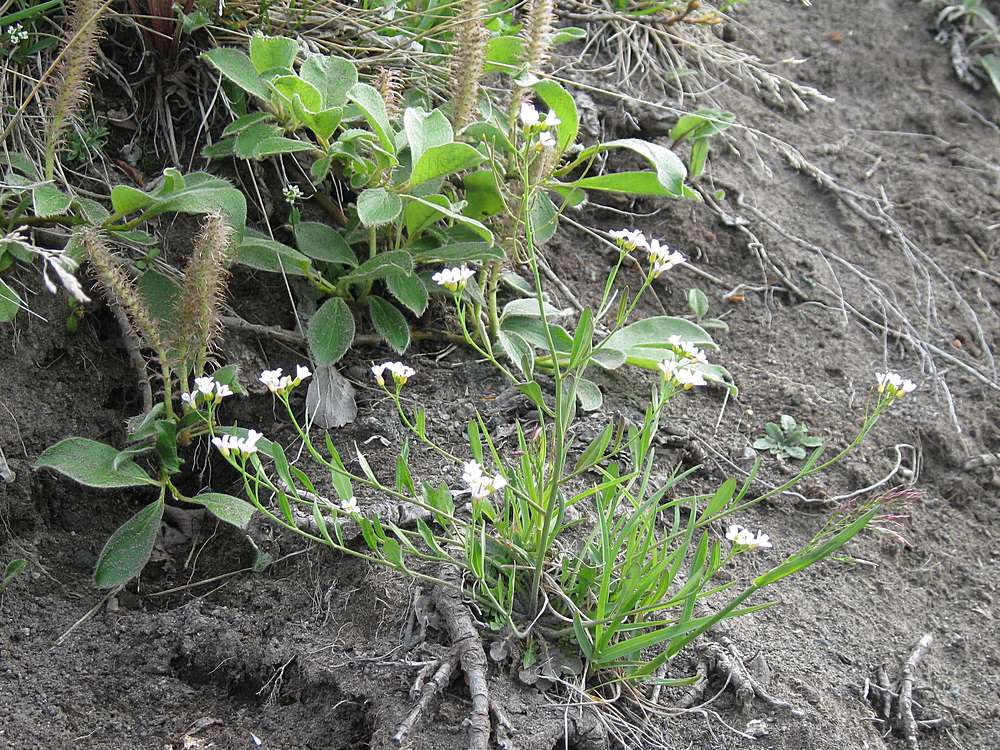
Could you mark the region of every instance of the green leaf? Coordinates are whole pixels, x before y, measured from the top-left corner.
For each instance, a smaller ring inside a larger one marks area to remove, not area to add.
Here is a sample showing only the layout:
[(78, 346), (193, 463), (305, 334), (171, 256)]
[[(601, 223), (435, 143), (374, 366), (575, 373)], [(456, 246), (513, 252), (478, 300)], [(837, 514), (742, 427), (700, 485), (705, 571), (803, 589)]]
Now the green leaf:
[(368, 227), (385, 225), (390, 223), (396, 219), (402, 211), (403, 206), (401, 198), (397, 195), (382, 187), (366, 189), (358, 198), (357, 205), (358, 215), (363, 224)]
[(110, 589), (124, 584), (139, 574), (148, 560), (161, 525), (164, 503), (162, 496), (155, 501), (146, 506), (115, 531), (106, 543), (99, 557), (95, 571), (95, 584), (100, 589)]
[(324, 108), (342, 107), (347, 103), (348, 93), (358, 81), (358, 72), (354, 63), (349, 60), (335, 56), (314, 54), (307, 57), (298, 74), (320, 91)]
[(256, 158), (255, 154), (261, 142), (273, 138), (281, 137), (284, 131), (280, 126), (267, 122), (261, 122), (247, 127), (237, 136), (233, 146), (233, 153), (243, 159)]
[(463, 224), (492, 245), (494, 241), (493, 233), (483, 224), (452, 209), (447, 209), (443, 207), (429, 202), (423, 198), (415, 195), (405, 193), (400, 196), (406, 200), (424, 204), (443, 214), (453, 221)]
[(372, 130), (376, 135), (383, 149), (395, 155), (394, 133), (380, 93), (372, 86), (361, 83), (355, 83), (350, 89), (347, 95), (348, 99), (358, 105)]
[(101, 488), (112, 488), (159, 484), (131, 460), (120, 462), (116, 469), (114, 465), (119, 451), (109, 445), (80, 437), (72, 437), (63, 440), (45, 450), (39, 457), (34, 466), (36, 470), (46, 468), (54, 470), (86, 486)]
[(718, 350), (717, 346), (710, 336), (701, 326), (681, 318), (669, 316), (657, 316), (642, 320), (618, 330), (606, 340), (606, 346), (623, 351), (628, 354), (630, 350), (639, 347), (668, 350), (669, 346), (668, 341), (671, 336), (677, 335), (687, 344), (710, 350)]
[(550, 110), (559, 118), (560, 123), (556, 128), (557, 152), (561, 153), (567, 149), (575, 143), (579, 129), (579, 115), (574, 99), (562, 86), (554, 81), (545, 79), (539, 81), (532, 87), (534, 91)]
[(707, 315), (709, 308), (709, 301), (707, 296), (701, 289), (695, 288), (689, 289), (687, 298), (688, 302), (688, 306), (694, 316), (699, 319)]
[(435, 178), (442, 177), (477, 166), (486, 158), (473, 147), (465, 143), (449, 143), (441, 145), (428, 147), (422, 154), (414, 166), (407, 184), (417, 186)]
[(249, 233), (237, 248), (235, 257), (236, 261), (251, 268), (264, 271), (299, 276), (307, 276), (312, 266), (309, 258), (290, 247), (274, 240)]
[(463, 179), (464, 195), (467, 204), (463, 212), (474, 219), (482, 219), (500, 214), (503, 210), (505, 204), (496, 184), (496, 177), (492, 170), (486, 169), (466, 175)]
[(274, 69), (292, 69), (298, 50), (298, 46), (295, 40), (283, 37), (270, 37), (259, 34), (252, 34), (250, 40), (250, 59), (257, 73), (261, 74)]
[(525, 379), (530, 379), (533, 373), (534, 361), (534, 348), (523, 338), (517, 334), (502, 328), (497, 333), (498, 342), (509, 360), (520, 370)]
[(186, 175), (184, 188), (177, 190), (171, 190), (171, 179), (179, 174), (176, 170), (168, 169), (164, 173), (164, 181), (161, 187), (153, 193), (156, 200), (145, 213), (146, 218), (169, 212), (176, 212), (194, 214), (204, 214), (218, 211), (226, 215), (239, 233), (243, 233), (246, 220), (246, 201), (242, 192), (231, 185), (228, 181), (203, 172), (197, 172)]
[(232, 48), (217, 48), (206, 52), (201, 55), (202, 59), (214, 67), (226, 78), (245, 91), (262, 100), (270, 101), (270, 92), (248, 55), (240, 50)]
[(253, 155), (257, 160), (277, 155), (295, 153), (315, 150), (315, 146), (307, 141), (278, 136), (261, 139), (254, 147)]
[(52, 185), (45, 184), (33, 189), (32, 193), (33, 209), (36, 216), (43, 218), (64, 214), (69, 208), (73, 198)]
[(277, 76), (269, 82), (276, 92), (291, 105), (297, 97), (307, 113), (316, 114), (323, 108), (323, 101), (321, 93), (315, 86), (296, 75)]
[(340, 283), (347, 284), (362, 282), (380, 279), (396, 273), (413, 273), (413, 258), (407, 251), (390, 251), (378, 254), (363, 263), (350, 273), (341, 277)]
[(220, 520), (243, 530), (247, 527), (255, 511), (254, 506), (247, 502), (231, 495), (220, 493), (202, 493), (188, 500), (203, 506), (214, 516)]
[(553, 237), (558, 227), (559, 212), (556, 207), (546, 193), (539, 191), (535, 195), (530, 207), (529, 218), (532, 224), (534, 242), (539, 245), (544, 244)]
[(514, 35), (502, 35), (490, 39), (488, 44), (484, 72), (497, 72), (512, 73), (517, 66), (524, 60), (524, 38)]
[(624, 149), (632, 151), (648, 161), (656, 173), (658, 182), (672, 195), (679, 196), (684, 195), (684, 182), (687, 172), (683, 163), (675, 153), (666, 147), (639, 139), (630, 138), (610, 141), (585, 149), (575, 158), (574, 163), (585, 163), (594, 156), (612, 149)]
[(419, 317), (424, 313), (428, 304), (428, 294), (427, 289), (419, 277), (413, 274), (391, 273), (386, 276), (384, 280), (388, 289), (397, 300)]
[(414, 202), (409, 202), (404, 209), (403, 220), (408, 236), (412, 238), (417, 236), (427, 228), (443, 218), (447, 218), (451, 208), (451, 202), (445, 195), (436, 194), (425, 196), (425, 202), (420, 203)]
[(503, 261), (506, 256), (501, 247), (483, 242), (465, 242), (442, 245), (431, 249), (415, 251), (413, 255), (416, 263), (424, 264), (437, 262), (444, 263), (480, 262)]
[(581, 40), (587, 38), (587, 33), (586, 29), (578, 27), (567, 27), (559, 27), (552, 36), (551, 43), (554, 47), (560, 45), (573, 41)]
[(375, 295), (371, 295), (368, 299), (369, 305), (369, 313), (376, 330), (396, 352), (401, 353), (408, 348), (410, 341), (410, 333), (409, 326), (405, 317), (396, 307), (389, 302)]
[(343, 112), (342, 108), (329, 108), (313, 114), (305, 113), (303, 121), (316, 137), (324, 141), (328, 141), (342, 120)]
[(14, 579), (18, 575), (24, 570), (27, 565), (27, 561), (22, 558), (17, 558), (11, 560), (4, 568), (2, 578), (0, 578), (0, 592), (2, 592)]
[(273, 120), (273, 115), (267, 112), (253, 112), (239, 117), (224, 128), (222, 135), (224, 137), (238, 134), (252, 125), (268, 122)]
[(698, 139), (708, 138), (727, 129), (733, 124), (735, 117), (732, 113), (713, 108), (702, 108), (693, 113), (682, 115), (670, 132), (670, 138), (676, 142), (683, 138)]
[(669, 197), (676, 198), (681, 196), (662, 185), (656, 173), (649, 171), (628, 171), (582, 178), (570, 184), (579, 189), (619, 193), (637, 196), (662, 197)]
[(997, 96), (1000, 96), (1000, 56), (993, 54), (981, 55), (979, 59), (980, 64), (987, 73), (994, 87)]
[(118, 185), (113, 188), (111, 192), (112, 207), (115, 212), (127, 215), (143, 209), (152, 204), (154, 200), (150, 195), (136, 188), (124, 185)]
[(294, 233), (298, 249), (304, 254), (315, 260), (331, 263), (341, 264), (356, 268), (358, 264), (357, 257), (339, 232), (325, 224), (317, 222), (300, 222), (294, 226)]
[(327, 300), (310, 319), (307, 330), (307, 338), (310, 350), (317, 365), (328, 365), (338, 362), (348, 350), (354, 338), (355, 326), (353, 315), (343, 299), (335, 297)]
[(430, 148), (454, 142), (454, 133), (450, 122), (446, 116), (438, 109), (427, 112), (417, 107), (410, 107), (405, 110), (403, 117), (404, 130), (410, 149), (412, 165), (419, 163), (421, 156)]
[(23, 304), (19, 296), (0, 278), (0, 323), (13, 320)]
[(709, 143), (707, 139), (697, 139), (692, 144), (689, 162), (690, 172), (690, 176), (692, 180), (697, 178), (703, 173), (709, 149)]

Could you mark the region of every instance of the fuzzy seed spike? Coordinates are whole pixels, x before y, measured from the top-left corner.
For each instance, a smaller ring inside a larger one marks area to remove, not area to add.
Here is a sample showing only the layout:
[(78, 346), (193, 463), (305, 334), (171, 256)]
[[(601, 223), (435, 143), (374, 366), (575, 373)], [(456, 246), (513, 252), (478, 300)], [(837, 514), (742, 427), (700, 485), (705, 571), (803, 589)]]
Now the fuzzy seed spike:
[(456, 130), (461, 130), (473, 118), (478, 102), (481, 81), (490, 35), (483, 22), (487, 9), (486, 0), (473, 0), (467, 3), (456, 19), (455, 46), (452, 59), (452, 74), (456, 85), (455, 94), (452, 101), (453, 125)]
[(221, 328), (220, 316), (229, 277), (228, 267), (233, 241), (233, 229), (220, 214), (210, 214), (205, 218), (200, 232), (194, 241), (194, 248), (185, 270), (180, 307), (180, 320), (175, 347), (181, 354), (181, 365), (189, 365), (197, 376), (202, 374), (207, 359)]
[(49, 120), (45, 135), (45, 175), (47, 180), (53, 179), (57, 151), (63, 140), (67, 126), (80, 110), (88, 97), (90, 75), (95, 66), (100, 41), (103, 36), (101, 22), (108, 5), (97, 0), (75, 0), (71, 5), (66, 28), (66, 36), (59, 66), (55, 74), (54, 87), (56, 91), (48, 105)]
[(390, 119), (395, 120), (400, 115), (400, 104), (402, 100), (403, 78), (402, 74), (399, 70), (392, 68), (380, 67), (376, 87), (380, 94), (385, 105), (387, 114)]
[(526, 43), (525, 59), (530, 73), (539, 73), (543, 70), (549, 59), (553, 34), (555, 26), (555, 9), (553, 0), (533, 0), (524, 28), (524, 34)]
[(102, 236), (97, 230), (90, 229), (84, 232), (81, 237), (81, 242), (91, 266), (95, 278), (109, 302), (118, 305), (124, 310), (137, 337), (159, 353), (163, 351), (163, 343), (159, 329), (141, 296), (133, 283), (124, 272)]

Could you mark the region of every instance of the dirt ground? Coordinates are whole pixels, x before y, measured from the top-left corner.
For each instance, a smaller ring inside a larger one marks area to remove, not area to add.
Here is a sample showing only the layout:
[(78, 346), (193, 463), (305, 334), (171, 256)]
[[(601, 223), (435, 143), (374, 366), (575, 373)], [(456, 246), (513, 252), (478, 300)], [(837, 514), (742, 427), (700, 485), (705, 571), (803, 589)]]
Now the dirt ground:
[[(988, 354), (1000, 348), (1000, 98), (966, 89), (954, 77), (945, 49), (934, 42), (929, 9), (910, 0), (799, 2), (752, 0), (738, 15), (735, 43), (766, 61), (803, 59), (778, 69), (836, 99), (804, 114), (745, 88), (725, 86), (714, 94), (745, 129), (733, 130), (732, 147), (715, 150), (707, 183), (728, 190), (720, 213), (695, 204), (639, 204), (638, 226), (677, 245), (720, 283), (683, 271), (662, 285), (643, 313), (683, 313), (687, 288), (700, 286), (729, 325), (717, 357), (733, 374), (741, 395), (726, 402), (716, 390), (686, 398), (667, 423), (704, 457), (700, 489), (747, 468), (747, 447), (779, 413), (793, 414), (831, 447), (847, 444), (860, 424), (874, 371), (889, 366), (918, 381), (921, 389), (894, 408), (861, 450), (831, 474), (800, 489), (807, 498), (831, 498), (873, 484), (893, 470), (899, 450), (920, 494), (906, 506), (908, 545), (868, 532), (850, 544), (845, 556), (781, 583), (778, 606), (731, 625), (733, 638), (772, 693), (803, 709), (803, 717), (756, 702), (747, 717), (725, 691), (704, 708), (651, 722), (649, 747), (853, 750), (904, 747), (881, 729), (862, 690), (880, 664), (893, 676), (924, 633), (935, 638), (919, 669), (916, 694), (927, 718), (944, 717), (945, 725), (920, 732), (920, 748), (1000, 748), (1000, 483), (995, 473), (962, 469), (968, 456), (1000, 452), (1000, 380)], [(91, 585), (93, 565), (108, 534), (149, 499), (137, 492), (99, 493), (29, 468), (40, 452), (63, 436), (78, 435), (115, 442), (138, 405), (132, 376), (111, 315), (96, 304), (75, 335), (64, 330), (65, 303), (40, 292), (12, 327), (0, 328), (0, 446), (16, 478), (0, 485), (0, 560), (26, 556), (31, 566), (0, 598), (0, 748), (386, 748), (412, 704), (408, 691), (421, 665), (439, 654), (448, 637), (434, 629), (415, 648), (407, 632), (417, 588), (408, 580), (276, 535), (267, 542), (273, 564), (254, 573), (254, 555), (240, 534), (202, 518), (169, 521), (143, 577), (108, 602)], [(492, 414), (501, 379), (463, 354), (427, 345), (407, 355), (418, 371), (406, 395), (425, 404), (439, 437), (457, 444), (474, 409)], [(512, 677), (510, 664), (494, 664), (489, 683), (514, 724), (513, 747), (523, 750), (589, 749), (578, 713)], [(359, 417), (334, 440), (364, 447), (378, 472), (404, 440), (388, 404), (366, 381), (365, 366), (388, 352), (358, 348), (348, 355), (344, 372), (358, 383)], [(555, 272), (582, 300), (596, 292), (609, 260), (582, 232), (568, 227), (547, 251)], [(743, 523), (769, 532), (779, 554), (809, 539), (823, 521), (819, 507), (785, 495), (746, 514)], [(410, 738), (410, 748), (465, 748), (466, 686), (459, 678)], [(603, 380), (608, 410), (636, 416), (648, 376), (620, 371)], [(224, 353), (247, 364), (289, 366), (302, 356), (270, 342), (232, 339)], [(229, 407), (232, 420), (261, 422), (272, 439), (291, 435), (262, 393)], [(595, 96), (605, 134), (630, 134), (610, 100)], [(269, 280), (237, 272), (234, 302), (268, 288)], [(594, 208), (575, 220), (601, 229), (621, 226), (620, 215)], [(224, 490), (233, 477), (211, 464), (191, 481)], [(693, 459), (690, 450), (662, 450), (661, 469)], [(437, 480), (444, 467), (418, 454), (417, 474)], [(696, 653), (677, 657), (668, 676), (692, 674)], [(793, 145), (810, 165), (794, 165), (779, 143)], [(788, 470), (770, 460), (764, 480), (780, 479)], [(735, 574), (748, 576), (767, 563), (748, 560)], [(743, 302), (722, 300), (739, 285)], [(664, 706), (682, 693), (667, 689)]]

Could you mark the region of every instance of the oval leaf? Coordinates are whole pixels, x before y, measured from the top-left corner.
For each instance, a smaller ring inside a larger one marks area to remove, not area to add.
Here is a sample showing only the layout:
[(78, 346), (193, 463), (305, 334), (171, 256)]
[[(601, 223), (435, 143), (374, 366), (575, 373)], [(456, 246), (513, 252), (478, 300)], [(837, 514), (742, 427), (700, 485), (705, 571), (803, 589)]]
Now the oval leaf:
[(357, 202), (358, 215), (363, 224), (368, 227), (385, 225), (395, 220), (402, 211), (402, 201), (399, 196), (382, 187), (364, 190), (360, 195)]
[(158, 484), (141, 468), (131, 460), (119, 461), (116, 468), (115, 461), (120, 451), (109, 445), (80, 437), (72, 437), (63, 440), (44, 451), (34, 465), (35, 469), (50, 468), (86, 486), (101, 488), (111, 488)]
[(203, 493), (189, 499), (190, 502), (202, 505), (214, 516), (220, 520), (242, 529), (247, 527), (255, 511), (254, 507), (249, 503), (231, 495), (220, 493)]
[(354, 338), (355, 326), (353, 315), (343, 299), (335, 297), (327, 300), (317, 311), (309, 321), (307, 335), (310, 350), (317, 365), (335, 364), (347, 352)]
[(316, 260), (325, 262), (342, 264), (355, 267), (359, 264), (356, 256), (340, 233), (328, 226), (319, 222), (300, 222), (293, 228), (298, 249), (304, 254)]
[(105, 545), (99, 557), (95, 571), (95, 585), (101, 589), (109, 589), (126, 583), (140, 573), (148, 560), (160, 527), (164, 505), (161, 497), (141, 510), (114, 532)]
[(410, 185), (415, 186), (436, 178), (445, 176), (478, 166), (484, 159), (483, 155), (473, 147), (465, 143), (450, 143), (427, 148), (416, 163), (408, 181)]
[(373, 294), (369, 299), (369, 313), (376, 330), (396, 352), (401, 353), (408, 348), (410, 340), (410, 333), (409, 326), (404, 315), (393, 304)]
[(393, 273), (385, 276), (385, 284), (394, 297), (416, 315), (421, 316), (427, 308), (428, 300), (428, 294), (427, 289), (419, 277), (413, 274)]

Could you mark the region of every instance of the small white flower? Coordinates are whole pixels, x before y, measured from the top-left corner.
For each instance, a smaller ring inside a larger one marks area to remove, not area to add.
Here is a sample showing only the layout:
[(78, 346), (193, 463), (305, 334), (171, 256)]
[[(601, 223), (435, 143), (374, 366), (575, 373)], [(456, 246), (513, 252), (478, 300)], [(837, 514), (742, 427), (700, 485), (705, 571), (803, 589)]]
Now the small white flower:
[(454, 292), (464, 288), (470, 279), (475, 275), (475, 271), (463, 264), (461, 267), (447, 268), (443, 269), (432, 276), (432, 280), (438, 284)]
[(217, 382), (215, 382), (214, 400), (218, 402), (227, 397), (234, 394), (229, 385)]
[(628, 251), (634, 250), (638, 248), (648, 249), (649, 245), (643, 232), (636, 229), (622, 229), (609, 232), (610, 237), (615, 240), (620, 247)]
[(352, 496), (341, 501), (340, 508), (342, 512), (350, 514), (355, 514), (360, 512), (360, 508), (355, 496)]
[(400, 362), (387, 362), (380, 365), (373, 366), (371, 369), (376, 381), (380, 386), (384, 386), (385, 382), (383, 374), (387, 369), (392, 376), (395, 383), (400, 386), (405, 385), (408, 380), (416, 374), (414, 369)]
[(215, 382), (213, 378), (209, 376), (204, 376), (195, 378), (194, 382), (197, 389), (201, 394), (208, 396), (214, 393), (215, 387)]
[(885, 394), (891, 399), (902, 398), (916, 389), (916, 384), (896, 373), (888, 372), (884, 373), (876, 373), (876, 378), (878, 386), (878, 393)]
[(486, 476), (483, 472), (483, 467), (474, 460), (464, 463), (462, 479), (474, 499), (482, 499), (494, 492), (502, 491), (507, 485), (507, 480), (501, 474), (497, 474), (493, 477)]
[(301, 189), (297, 185), (289, 184), (282, 191), (283, 197), (288, 204), (293, 206), (301, 200), (303, 196)]
[(212, 442), (220, 451), (226, 457), (233, 455), (245, 457), (257, 452), (257, 443), (263, 437), (262, 433), (250, 429), (245, 438), (229, 434), (213, 437)]
[(556, 127), (560, 125), (561, 121), (552, 110), (547, 112), (542, 124), (547, 128)]
[(736, 524), (729, 525), (726, 535), (727, 540), (731, 541), (736, 548), (746, 548), (739, 551), (750, 551), (758, 549), (772, 548), (773, 546), (768, 535), (758, 531), (756, 535), (749, 529)]
[(181, 393), (181, 400), (187, 407), (192, 408), (196, 408), (197, 393), (191, 392), (193, 393)]
[(684, 390), (689, 390), (698, 386), (705, 386), (708, 384), (701, 372), (691, 367), (682, 366), (676, 370), (674, 377)]
[(282, 368), (278, 368), (273, 370), (264, 370), (259, 377), (259, 381), (265, 385), (273, 394), (279, 395), (283, 395), (290, 385), (292, 385), (292, 378), (282, 374)]
[(699, 348), (689, 344), (679, 335), (674, 334), (669, 337), (667, 342), (670, 347), (680, 358), (689, 360), (700, 363), (705, 363), (707, 358), (703, 351)]
[(684, 361), (668, 358), (657, 364), (666, 381), (673, 381), (685, 390), (690, 390), (697, 386), (704, 386), (708, 384), (701, 372), (691, 366), (692, 362)]
[(526, 72), (513, 82), (519, 87), (524, 88), (529, 88), (538, 83), (540, 79), (534, 74), (530, 72)]
[(296, 365), (296, 375), (293, 384), (297, 386), (303, 381), (311, 377), (312, 373), (308, 367), (301, 365)]
[(538, 143), (544, 148), (554, 148), (556, 145), (556, 141), (549, 131), (545, 130), (540, 133)]
[(529, 102), (522, 102), (520, 106), (519, 117), (522, 124), (525, 128), (531, 128), (537, 126), (540, 122), (540, 117), (539, 113), (533, 104)]
[(682, 263), (686, 260), (685, 256), (678, 252), (670, 250), (669, 246), (665, 243), (661, 244), (659, 240), (654, 239), (649, 242), (648, 248), (651, 266), (651, 272), (654, 278)]
[(22, 24), (18, 23), (10, 27), (8, 31), (8, 37), (11, 45), (16, 46), (25, 41), (29, 38), (29, 32), (24, 28)]

